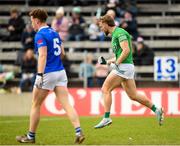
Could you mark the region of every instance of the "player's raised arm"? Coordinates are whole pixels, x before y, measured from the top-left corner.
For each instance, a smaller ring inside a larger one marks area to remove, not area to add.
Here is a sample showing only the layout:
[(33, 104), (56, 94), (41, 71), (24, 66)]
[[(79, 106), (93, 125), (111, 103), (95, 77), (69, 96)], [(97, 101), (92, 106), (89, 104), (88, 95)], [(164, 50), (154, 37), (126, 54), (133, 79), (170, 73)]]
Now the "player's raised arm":
[(124, 40), (119, 43), (121, 48), (122, 48), (122, 52), (118, 59), (117, 58), (116, 64), (121, 64), (128, 56), (130, 52), (130, 50), (129, 45), (127, 40)]

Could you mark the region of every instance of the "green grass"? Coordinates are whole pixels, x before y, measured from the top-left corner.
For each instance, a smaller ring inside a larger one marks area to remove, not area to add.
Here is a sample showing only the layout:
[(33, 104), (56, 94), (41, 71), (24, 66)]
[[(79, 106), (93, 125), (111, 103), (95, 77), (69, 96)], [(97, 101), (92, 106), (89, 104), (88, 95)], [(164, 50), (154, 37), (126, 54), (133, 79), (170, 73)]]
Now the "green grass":
[[(87, 144), (88, 145), (93, 144), (97, 145), (102, 144), (100, 145), (107, 144), (116, 144), (139, 145), (159, 144), (163, 145), (168, 144), (180, 144), (180, 118), (172, 118), (170, 117), (165, 119), (164, 125), (160, 127), (157, 123), (156, 119), (153, 117), (113, 117), (113, 124), (109, 126), (102, 129), (96, 130), (92, 127), (100, 121), (100, 117), (81, 117), (81, 123), (86, 139), (83, 144)], [(52, 144), (73, 144), (74, 138), (74, 129), (66, 117), (42, 117), (37, 133), (36, 144), (43, 144), (41, 145), (47, 144), (51, 145)], [(26, 133), (29, 121), (28, 122), (28, 117), (0, 117), (0, 144), (15, 144), (13, 145), (20, 144), (15, 141), (15, 135), (20, 135)]]

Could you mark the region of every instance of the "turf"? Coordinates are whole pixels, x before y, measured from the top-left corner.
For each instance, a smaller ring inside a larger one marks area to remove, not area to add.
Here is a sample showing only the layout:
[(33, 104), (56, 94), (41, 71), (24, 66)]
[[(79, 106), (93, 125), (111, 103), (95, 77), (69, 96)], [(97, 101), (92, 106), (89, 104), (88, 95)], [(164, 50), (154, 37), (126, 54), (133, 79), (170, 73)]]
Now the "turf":
[[(100, 117), (81, 117), (82, 127), (86, 136), (86, 139), (83, 144), (92, 145), (90, 144), (97, 145), (103, 144), (110, 145), (114, 144), (133, 145), (147, 145), (151, 144), (162, 145), (169, 145), (180, 144), (180, 118), (171, 118), (173, 117), (166, 118), (165, 122), (163, 126), (159, 126), (155, 118), (153, 117), (113, 117), (113, 124), (107, 127), (100, 129), (96, 130), (92, 127), (100, 121)], [(69, 144), (69, 145), (73, 144), (74, 138), (74, 129), (66, 117), (42, 117), (37, 133), (36, 144), (43, 144), (41, 145), (47, 144), (51, 145), (58, 144)], [(26, 133), (28, 125), (28, 117), (0, 117), (0, 144), (15, 144), (13, 145), (20, 144), (15, 141), (15, 136)]]

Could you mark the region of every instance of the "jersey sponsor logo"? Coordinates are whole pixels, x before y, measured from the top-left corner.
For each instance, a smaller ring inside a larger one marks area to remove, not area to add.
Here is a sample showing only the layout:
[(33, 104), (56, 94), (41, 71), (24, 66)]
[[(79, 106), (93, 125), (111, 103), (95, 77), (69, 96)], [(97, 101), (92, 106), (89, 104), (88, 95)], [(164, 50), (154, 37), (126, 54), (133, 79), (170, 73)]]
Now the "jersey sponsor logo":
[(119, 44), (117, 40), (117, 38), (112, 38), (112, 43), (111, 41), (113, 52), (116, 53), (117, 53)]
[(114, 53), (116, 53), (118, 48), (116, 44), (117, 43), (113, 43), (112, 47), (113, 46), (113, 48), (112, 48)]

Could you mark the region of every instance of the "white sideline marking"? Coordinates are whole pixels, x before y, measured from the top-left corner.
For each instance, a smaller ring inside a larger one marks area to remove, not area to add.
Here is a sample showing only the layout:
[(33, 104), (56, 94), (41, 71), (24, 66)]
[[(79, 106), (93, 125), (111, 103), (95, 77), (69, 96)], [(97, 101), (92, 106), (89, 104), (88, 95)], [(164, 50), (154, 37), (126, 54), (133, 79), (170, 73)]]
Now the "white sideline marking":
[[(29, 119), (25, 120), (8, 120), (0, 121), (0, 123), (16, 123), (29, 122)], [(41, 121), (59, 121), (62, 119), (60, 118), (53, 118), (49, 117), (51, 118), (43, 118), (39, 120)]]

